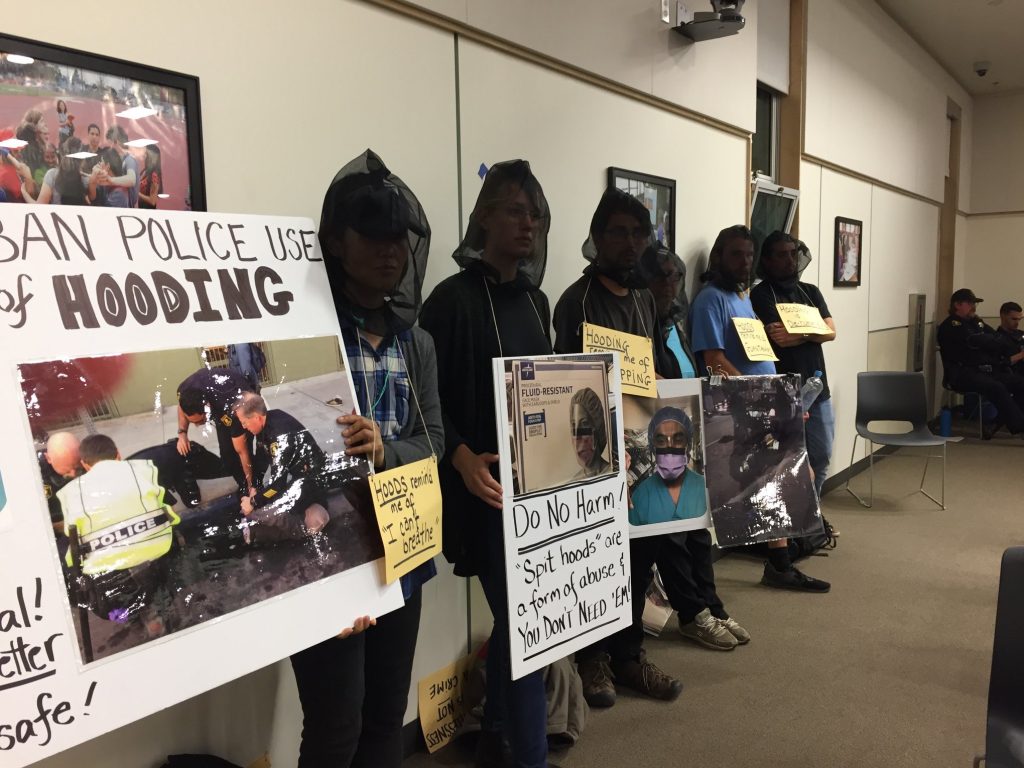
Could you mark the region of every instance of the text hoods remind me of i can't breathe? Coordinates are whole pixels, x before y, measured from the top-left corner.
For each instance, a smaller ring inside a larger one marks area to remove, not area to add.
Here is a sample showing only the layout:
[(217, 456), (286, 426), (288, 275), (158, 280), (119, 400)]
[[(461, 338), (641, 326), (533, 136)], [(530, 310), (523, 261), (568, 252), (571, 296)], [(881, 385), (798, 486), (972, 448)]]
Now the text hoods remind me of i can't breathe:
[[(35, 361), (231, 344), (241, 341), (340, 335), (312, 220), (305, 219), (223, 214), (0, 205), (0, 417), (5, 425), (5, 449), (0, 460), (7, 499), (0, 520), (0, 764), (24, 766), (229, 681), (333, 635), (358, 614), (380, 615), (402, 604), (399, 586), (384, 587), (379, 563), (369, 563), (88, 666), (82, 664), (75, 645), (75, 635), (18, 375), (18, 365)], [(176, 381), (166, 382), (159, 407), (174, 407)]]

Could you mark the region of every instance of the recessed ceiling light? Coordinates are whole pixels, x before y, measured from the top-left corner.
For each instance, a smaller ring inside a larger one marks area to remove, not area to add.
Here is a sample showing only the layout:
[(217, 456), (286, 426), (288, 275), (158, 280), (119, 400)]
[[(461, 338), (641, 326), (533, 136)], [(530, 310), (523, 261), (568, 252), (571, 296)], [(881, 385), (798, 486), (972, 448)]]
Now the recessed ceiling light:
[(19, 64), (32, 64), (35, 60), (31, 57), (23, 55), (17, 54), (8, 54), (7, 59), (10, 63)]
[(166, 199), (170, 197), (170, 194), (166, 193), (158, 193), (157, 197), (161, 199)]
[(27, 145), (28, 141), (21, 140), (13, 137), (0, 141), (0, 146), (9, 149), (19, 149)]
[(115, 114), (118, 117), (122, 117), (129, 119), (135, 120), (150, 116), (157, 114), (157, 110), (146, 107), (136, 106)]
[(143, 147), (156, 144), (159, 142), (156, 140), (145, 138), (140, 138), (125, 142), (126, 146), (133, 147)]
[(79, 151), (79, 152), (68, 154), (67, 157), (73, 159), (86, 159), (97, 156), (96, 154), (88, 151)]

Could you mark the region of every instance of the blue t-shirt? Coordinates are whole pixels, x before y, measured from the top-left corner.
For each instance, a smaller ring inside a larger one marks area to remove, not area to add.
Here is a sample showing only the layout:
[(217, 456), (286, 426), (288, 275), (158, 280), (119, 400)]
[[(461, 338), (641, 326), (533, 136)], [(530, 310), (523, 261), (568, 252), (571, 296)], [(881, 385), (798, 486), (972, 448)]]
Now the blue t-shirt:
[(684, 475), (678, 501), (674, 504), (662, 478), (655, 471), (632, 491), (631, 497), (632, 505), (628, 514), (630, 525), (642, 525), (701, 517), (706, 511), (705, 481), (704, 476), (688, 468)]
[(700, 291), (691, 308), (690, 325), (692, 333), (692, 345), (697, 356), (700, 369), (705, 370), (702, 351), (717, 349), (723, 350), (728, 361), (739, 370), (742, 375), (774, 375), (776, 371), (774, 363), (769, 361), (755, 362), (748, 359), (732, 320), (733, 317), (757, 319), (749, 298), (733, 292), (728, 292), (709, 284)]

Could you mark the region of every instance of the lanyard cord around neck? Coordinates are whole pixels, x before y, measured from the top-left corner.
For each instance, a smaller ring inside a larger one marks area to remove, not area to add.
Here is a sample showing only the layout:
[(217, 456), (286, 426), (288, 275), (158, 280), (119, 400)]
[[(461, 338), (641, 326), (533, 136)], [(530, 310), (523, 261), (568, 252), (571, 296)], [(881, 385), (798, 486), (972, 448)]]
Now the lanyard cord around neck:
[[(797, 286), (797, 289), (806, 301), (808, 306), (817, 307), (813, 301), (808, 295), (800, 286), (798, 281)], [(774, 290), (774, 286), (769, 282), (767, 282), (772, 293), (775, 304), (778, 305), (779, 301), (777, 296)]]
[[(651, 338), (646, 326), (641, 309), (636, 299), (635, 292), (632, 288), (627, 288), (628, 292), (633, 301), (635, 307), (637, 311), (637, 315), (644, 333), (647, 338)], [(583, 318), (583, 322), (587, 323), (586, 310), (586, 302), (594, 277), (591, 275), (586, 287), (581, 303)]]
[[(499, 357), (504, 357), (501, 339), (500, 329), (498, 323), (492, 297), (486, 277), (483, 277), (483, 281), (488, 301), (494, 327), (499, 350)], [(547, 336), (543, 322), (532, 298), (527, 294), (530, 303), (543, 335)]]
[[(415, 406), (432, 456), (436, 461), (436, 452), (433, 447), (428, 428), (423, 415), (415, 384), (401, 345), (396, 334), (393, 342), (408, 376)], [(375, 442), (379, 433), (383, 444), (383, 438), (379, 424), (375, 418), (375, 408), (380, 402), (387, 389), (387, 384), (391, 373), (390, 368), (385, 367), (385, 379), (374, 403), (366, 416), (377, 428), (374, 433), (374, 444)], [(363, 352), (361, 339), (365, 339), (369, 343), (369, 339), (366, 339), (356, 330), (357, 338), (363, 363), (361, 367), (367, 403), (371, 398), (371, 393), (369, 387), (369, 381), (366, 372), (366, 356)], [(372, 455), (369, 463), (371, 475), (376, 472)], [(371, 356), (371, 363), (374, 368), (376, 367), (375, 357)]]

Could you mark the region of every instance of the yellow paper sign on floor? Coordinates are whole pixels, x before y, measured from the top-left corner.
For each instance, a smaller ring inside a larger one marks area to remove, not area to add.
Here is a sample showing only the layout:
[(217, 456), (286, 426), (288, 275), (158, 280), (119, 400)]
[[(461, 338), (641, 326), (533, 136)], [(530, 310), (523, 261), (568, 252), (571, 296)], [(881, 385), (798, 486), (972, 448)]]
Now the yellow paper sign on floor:
[(395, 469), (376, 473), (370, 477), (370, 485), (378, 526), (384, 543), (386, 582), (390, 583), (442, 551), (442, 503), (436, 458), (430, 457)]
[(469, 708), (469, 702), (465, 700), (466, 680), (476, 654), (470, 654), (419, 681), (418, 688), (418, 701), (421, 727), (429, 752), (432, 753), (449, 743), (464, 721)]
[(807, 305), (791, 303), (778, 303), (776, 307), (781, 321), (787, 332), (794, 334), (824, 334), (830, 332), (817, 307)]
[(583, 353), (616, 351), (620, 353), (622, 393), (645, 397), (657, 398), (657, 393), (652, 341), (648, 338), (627, 333), (584, 322), (583, 327)]
[(733, 317), (732, 319), (738, 333), (740, 341), (750, 361), (776, 361), (779, 359), (774, 354), (761, 321), (754, 318)]

